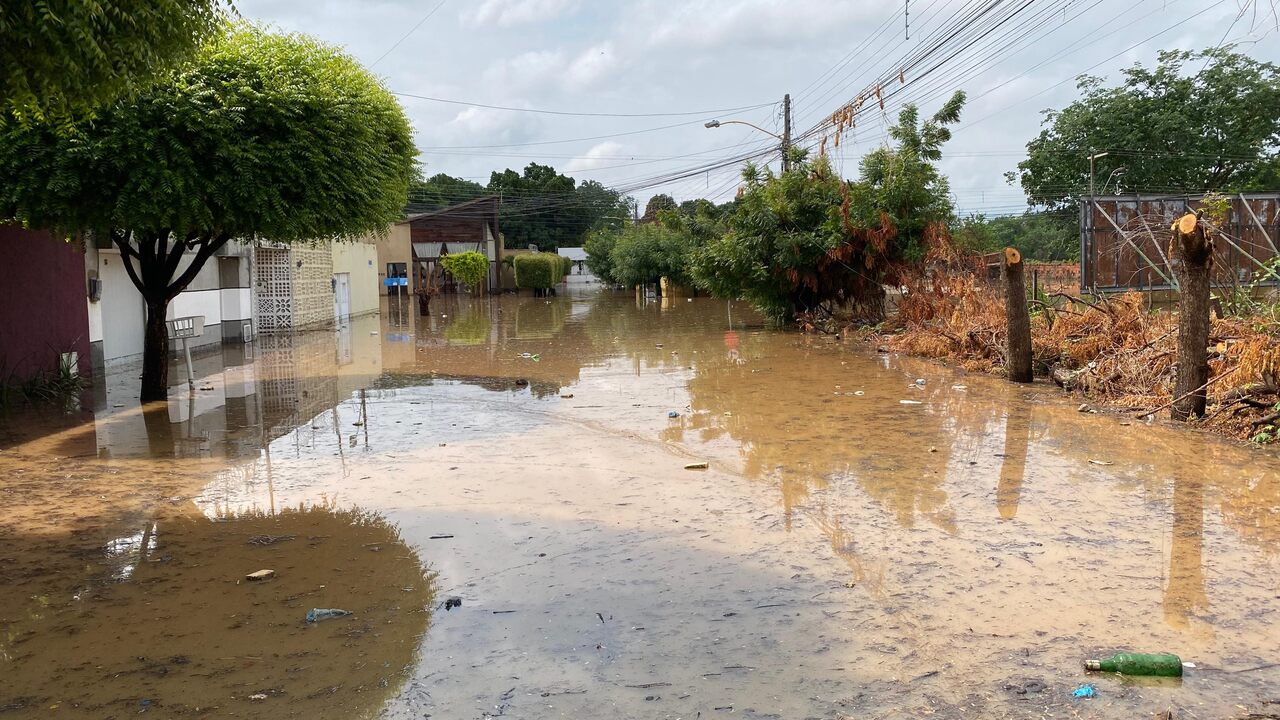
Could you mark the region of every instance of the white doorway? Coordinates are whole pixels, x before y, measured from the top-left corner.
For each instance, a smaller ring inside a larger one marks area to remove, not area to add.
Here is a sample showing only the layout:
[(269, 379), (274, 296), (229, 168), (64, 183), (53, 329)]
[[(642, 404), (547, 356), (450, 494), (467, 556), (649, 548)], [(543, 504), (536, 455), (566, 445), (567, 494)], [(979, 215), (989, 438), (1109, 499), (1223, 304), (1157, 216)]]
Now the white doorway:
[(335, 313), (335, 321), (340, 324), (350, 317), (350, 273), (334, 273)]

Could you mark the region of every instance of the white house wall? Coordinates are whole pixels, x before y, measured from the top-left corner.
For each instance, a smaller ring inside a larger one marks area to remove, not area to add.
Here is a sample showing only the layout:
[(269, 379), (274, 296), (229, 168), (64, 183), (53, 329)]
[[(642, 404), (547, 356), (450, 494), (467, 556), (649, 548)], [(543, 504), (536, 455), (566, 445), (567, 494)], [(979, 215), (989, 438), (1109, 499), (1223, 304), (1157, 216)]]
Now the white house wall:
[[(248, 258), (232, 255), (211, 258), (184, 291), (171, 301), (166, 315), (167, 319), (191, 316), (204, 316), (204, 333), (190, 342), (193, 349), (218, 344), (225, 340), (242, 341), (245, 323), (252, 323), (251, 290), (247, 287), (249, 280)], [(126, 272), (118, 249), (97, 249), (97, 272), (103, 284), (101, 302), (89, 304), (91, 342), (102, 339), (102, 364), (111, 367), (138, 360), (143, 352), (145, 325), (145, 303)], [(242, 287), (223, 287), (224, 283), (246, 285)], [(96, 331), (93, 324), (95, 316), (100, 326)], [(178, 272), (188, 265), (186, 260)]]
[(117, 250), (99, 250), (99, 276), (103, 283), (101, 305), (103, 348), (103, 359), (108, 368), (142, 354), (143, 350), (145, 305), (141, 296), (129, 277)]

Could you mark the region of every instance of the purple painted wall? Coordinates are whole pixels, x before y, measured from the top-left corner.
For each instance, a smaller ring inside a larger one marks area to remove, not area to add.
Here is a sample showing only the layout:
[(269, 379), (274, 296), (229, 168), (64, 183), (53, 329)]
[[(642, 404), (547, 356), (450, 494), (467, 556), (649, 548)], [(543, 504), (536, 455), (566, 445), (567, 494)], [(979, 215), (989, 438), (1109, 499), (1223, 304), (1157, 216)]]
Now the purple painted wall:
[(78, 351), (80, 373), (88, 375), (91, 369), (85, 266), (84, 255), (69, 244), (52, 238), (48, 232), (25, 230), (13, 225), (0, 225), (0, 382), (31, 377), (40, 371), (57, 368), (59, 352)]

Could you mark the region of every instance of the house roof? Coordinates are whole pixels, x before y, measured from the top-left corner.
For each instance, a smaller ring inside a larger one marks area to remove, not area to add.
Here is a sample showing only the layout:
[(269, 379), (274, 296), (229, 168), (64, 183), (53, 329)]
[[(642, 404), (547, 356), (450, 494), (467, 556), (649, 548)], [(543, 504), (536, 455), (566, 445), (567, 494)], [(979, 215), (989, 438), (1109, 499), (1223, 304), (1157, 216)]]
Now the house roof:
[(462, 213), (468, 213), (470, 217), (483, 217), (490, 213), (481, 210), (482, 205), (492, 203), (494, 206), (491, 212), (495, 215), (502, 199), (497, 195), (488, 195), (432, 211), (407, 215), (396, 224), (404, 224), (427, 218), (445, 216)]

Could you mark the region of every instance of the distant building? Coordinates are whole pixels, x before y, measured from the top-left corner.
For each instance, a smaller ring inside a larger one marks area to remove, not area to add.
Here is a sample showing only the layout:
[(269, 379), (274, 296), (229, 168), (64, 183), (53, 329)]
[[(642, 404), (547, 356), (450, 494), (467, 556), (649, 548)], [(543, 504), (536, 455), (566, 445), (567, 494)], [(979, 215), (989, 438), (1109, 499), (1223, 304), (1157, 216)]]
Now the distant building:
[(588, 256), (584, 248), (578, 247), (569, 247), (567, 248), (559, 248), (557, 252), (561, 256), (573, 261), (574, 266), (571, 274), (585, 275), (589, 272), (585, 265)]
[(386, 235), (376, 239), (380, 292), (384, 294), (404, 293), (415, 294), (420, 288), (445, 293), (457, 291), (456, 283), (440, 266), (440, 259), (448, 254), (469, 251), (481, 252), (488, 258), (490, 266), (487, 290), (501, 290), (502, 282), (498, 269), (503, 253), (498, 221), (500, 199), (497, 195), (483, 197), (434, 211), (409, 215), (394, 225)]

